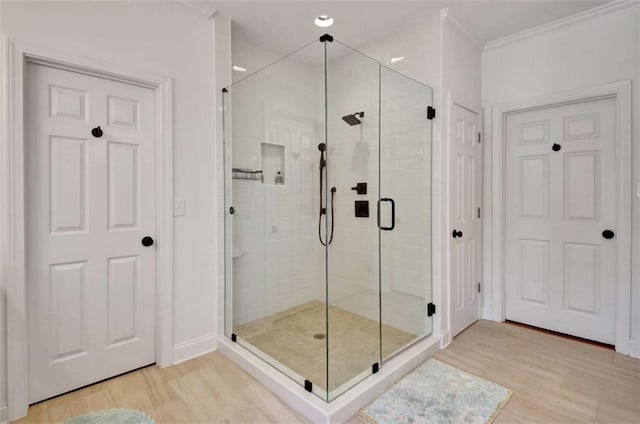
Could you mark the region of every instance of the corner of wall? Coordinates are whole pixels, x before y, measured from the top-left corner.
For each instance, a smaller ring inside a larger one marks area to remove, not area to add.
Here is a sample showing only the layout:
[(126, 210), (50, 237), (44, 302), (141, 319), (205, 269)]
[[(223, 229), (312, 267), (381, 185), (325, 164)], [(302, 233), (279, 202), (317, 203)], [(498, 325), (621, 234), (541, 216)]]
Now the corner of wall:
[(0, 407), (0, 424), (7, 424), (8, 422), (8, 409), (7, 405), (3, 405), (1, 406)]
[(173, 365), (175, 365), (217, 350), (217, 333), (210, 333), (178, 344), (176, 344), (173, 349)]

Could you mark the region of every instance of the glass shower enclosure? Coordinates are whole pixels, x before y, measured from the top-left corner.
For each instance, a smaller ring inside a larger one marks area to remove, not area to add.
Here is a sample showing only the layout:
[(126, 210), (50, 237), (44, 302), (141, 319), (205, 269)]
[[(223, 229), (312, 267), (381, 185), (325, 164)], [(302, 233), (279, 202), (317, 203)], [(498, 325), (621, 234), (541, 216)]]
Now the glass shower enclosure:
[(326, 35), (223, 90), (225, 205), (225, 335), (324, 400), (329, 402), (381, 368), (389, 358), (432, 332), (431, 199), (432, 90)]

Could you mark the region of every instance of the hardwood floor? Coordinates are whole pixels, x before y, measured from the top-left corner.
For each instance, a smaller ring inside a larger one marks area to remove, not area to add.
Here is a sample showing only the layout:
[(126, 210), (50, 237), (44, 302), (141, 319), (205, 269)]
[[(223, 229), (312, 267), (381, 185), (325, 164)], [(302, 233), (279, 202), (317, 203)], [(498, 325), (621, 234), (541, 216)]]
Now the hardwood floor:
[[(486, 321), (479, 321), (458, 336), (447, 349), (435, 354), (437, 359), (510, 388), (514, 391), (512, 398), (496, 419), (496, 424), (597, 422), (640, 424), (640, 360), (629, 358), (604, 348), (511, 325)], [(305, 422), (304, 418), (288, 408), (258, 382), (219, 353), (212, 353), (178, 365), (163, 369), (149, 367), (39, 404), (29, 409), (29, 416), (17, 422), (21, 424), (59, 422), (73, 416), (97, 410), (116, 407), (134, 408), (152, 415), (158, 423), (198, 422), (247, 423), (292, 423)], [(366, 422), (355, 415), (349, 422), (353, 424)]]
[(527, 422), (552, 423), (596, 422), (603, 423), (640, 423), (640, 360), (618, 354), (609, 349), (529, 329), (507, 324), (481, 320), (457, 336), (449, 347), (435, 355), (438, 360), (510, 388), (514, 393), (511, 399), (495, 420), (495, 424), (514, 424)]

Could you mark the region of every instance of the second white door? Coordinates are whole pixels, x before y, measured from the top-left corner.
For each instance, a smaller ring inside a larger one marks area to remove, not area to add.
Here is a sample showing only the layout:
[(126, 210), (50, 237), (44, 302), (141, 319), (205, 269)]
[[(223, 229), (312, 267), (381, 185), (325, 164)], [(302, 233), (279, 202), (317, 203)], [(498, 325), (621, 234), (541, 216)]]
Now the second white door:
[(146, 88), (31, 63), (27, 67), (26, 114), (26, 199), (28, 328), (29, 332), (29, 401), (33, 403), (151, 363), (155, 362), (155, 245), (142, 246), (143, 237), (153, 237), (156, 230), (154, 144), (154, 92)]
[(478, 301), (481, 281), (480, 261), (481, 255), (481, 199), (482, 151), (480, 140), (480, 123), (479, 114), (453, 102), (451, 106), (451, 113), (449, 133), (450, 147), (449, 160), (450, 190), (449, 213), (450, 260), (451, 314), (452, 336), (456, 335), (478, 319), (479, 311)]
[(610, 344), (615, 342), (616, 233), (617, 217), (615, 99), (609, 98), (541, 109), (508, 115), (506, 122), (506, 297), (506, 319)]

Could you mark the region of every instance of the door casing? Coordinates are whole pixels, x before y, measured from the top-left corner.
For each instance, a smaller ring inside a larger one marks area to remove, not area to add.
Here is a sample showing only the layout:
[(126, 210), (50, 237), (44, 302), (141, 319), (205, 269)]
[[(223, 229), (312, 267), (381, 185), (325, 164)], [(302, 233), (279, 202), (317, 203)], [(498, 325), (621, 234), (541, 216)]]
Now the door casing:
[(157, 253), (156, 276), (157, 280), (156, 305), (157, 334), (156, 359), (158, 365), (164, 367), (173, 364), (172, 351), (173, 225), (172, 202), (173, 196), (172, 81), (170, 77), (134, 71), (123, 67), (88, 58), (76, 56), (45, 47), (19, 44), (2, 35), (1, 43), (3, 62), (0, 75), (2, 83), (0, 110), (2, 121), (0, 129), (0, 233), (5, 241), (0, 255), (0, 287), (4, 287), (6, 295), (8, 419), (12, 421), (26, 415), (28, 407), (28, 351), (25, 266), (25, 225), (24, 214), (25, 204), (24, 181), (24, 102), (25, 72), (27, 63), (36, 63), (98, 77), (136, 85), (151, 89), (155, 94), (156, 189)]
[(564, 105), (590, 100), (614, 98), (616, 102), (616, 124), (617, 174), (618, 226), (616, 236), (619, 240), (620, 249), (617, 253), (616, 266), (616, 315), (615, 324), (616, 328), (615, 343), (616, 352), (629, 355), (631, 310), (629, 300), (631, 296), (631, 190), (632, 182), (631, 167), (632, 163), (631, 146), (631, 81), (623, 81), (615, 83), (500, 104), (492, 107), (492, 156), (491, 241), (492, 248), (490, 252), (485, 251), (484, 263), (490, 265), (492, 285), (489, 298), (483, 312), (483, 317), (497, 321), (504, 321), (506, 313), (505, 248), (506, 217), (505, 212), (505, 170), (506, 150), (505, 135), (506, 115), (513, 113)]

